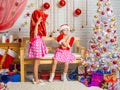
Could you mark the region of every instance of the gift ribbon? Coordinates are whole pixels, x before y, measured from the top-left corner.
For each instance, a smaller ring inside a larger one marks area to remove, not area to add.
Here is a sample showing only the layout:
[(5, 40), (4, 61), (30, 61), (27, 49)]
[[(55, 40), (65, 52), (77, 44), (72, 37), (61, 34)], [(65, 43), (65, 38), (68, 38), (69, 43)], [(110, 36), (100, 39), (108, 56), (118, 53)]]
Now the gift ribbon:
[[(114, 90), (114, 83), (116, 83), (117, 82), (119, 78), (116, 78), (112, 75), (109, 75), (105, 76), (105, 82), (109, 83), (110, 81), (112, 84), (112, 90)], [(115, 78), (115, 79), (114, 80), (114, 78)]]
[(78, 74), (78, 76), (82, 76), (82, 75), (86, 78), (88, 76), (92, 76), (88, 74), (90, 73), (87, 72), (87, 67), (84, 67), (84, 71), (86, 71), (82, 74)]

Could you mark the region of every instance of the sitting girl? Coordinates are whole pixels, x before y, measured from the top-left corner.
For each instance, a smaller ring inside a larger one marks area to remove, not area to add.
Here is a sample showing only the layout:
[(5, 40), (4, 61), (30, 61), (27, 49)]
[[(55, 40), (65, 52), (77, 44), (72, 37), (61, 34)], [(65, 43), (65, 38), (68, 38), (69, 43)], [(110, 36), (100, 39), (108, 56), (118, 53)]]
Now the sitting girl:
[(52, 82), (54, 78), (55, 74), (55, 72), (58, 61), (60, 62), (64, 62), (65, 64), (64, 68), (64, 72), (61, 78), (61, 80), (66, 81), (67, 81), (67, 75), (69, 63), (71, 63), (76, 59), (74, 55), (71, 53), (70, 48), (71, 48), (74, 41), (74, 37), (69, 36), (70, 30), (69, 26), (67, 24), (63, 24), (63, 26), (62, 24), (58, 30), (60, 33), (60, 35), (58, 35), (57, 40), (59, 44), (59, 46), (56, 50), (53, 57), (54, 61), (52, 67), (51, 76), (50, 74), (49, 82)]

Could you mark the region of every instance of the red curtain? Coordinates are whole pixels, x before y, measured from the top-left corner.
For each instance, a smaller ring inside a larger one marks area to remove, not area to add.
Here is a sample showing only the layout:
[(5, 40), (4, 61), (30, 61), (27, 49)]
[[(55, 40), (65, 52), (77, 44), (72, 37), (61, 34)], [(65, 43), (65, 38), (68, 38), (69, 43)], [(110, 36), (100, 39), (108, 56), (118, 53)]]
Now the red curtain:
[(15, 22), (21, 14), (25, 8), (27, 1), (28, 0), (0, 0), (0, 32), (3, 31), (5, 31), (5, 29), (11, 28)]

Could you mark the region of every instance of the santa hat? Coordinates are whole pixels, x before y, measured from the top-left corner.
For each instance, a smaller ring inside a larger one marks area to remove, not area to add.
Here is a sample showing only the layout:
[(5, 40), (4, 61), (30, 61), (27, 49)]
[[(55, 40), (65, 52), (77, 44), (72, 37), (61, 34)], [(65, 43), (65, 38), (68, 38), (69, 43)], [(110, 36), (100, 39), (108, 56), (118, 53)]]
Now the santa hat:
[(62, 24), (58, 29), (59, 33), (60, 32), (64, 29), (68, 29), (70, 32), (70, 26), (69, 28), (68, 24)]

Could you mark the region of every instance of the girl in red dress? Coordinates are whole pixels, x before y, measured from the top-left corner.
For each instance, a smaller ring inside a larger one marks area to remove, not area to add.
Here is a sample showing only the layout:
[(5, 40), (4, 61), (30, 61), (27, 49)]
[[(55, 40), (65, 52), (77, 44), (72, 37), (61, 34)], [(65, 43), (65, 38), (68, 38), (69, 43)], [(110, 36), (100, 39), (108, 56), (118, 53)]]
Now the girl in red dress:
[(33, 82), (34, 84), (38, 84), (38, 83), (42, 82), (42, 81), (38, 79), (38, 71), (39, 63), (40, 63), (39, 59), (43, 57), (47, 54), (47, 51), (46, 46), (43, 40), (42, 41), (42, 36), (46, 36), (46, 18), (49, 16), (41, 10), (35, 10), (32, 14), (31, 18), (30, 29), (30, 45), (28, 53), (29, 58), (35, 58), (34, 63), (34, 77)]
[(68, 25), (67, 24), (63, 24), (63, 26), (62, 24), (58, 30), (60, 31), (60, 35), (58, 35), (57, 40), (59, 44), (59, 46), (56, 50), (53, 57), (54, 61), (53, 63), (52, 70), (49, 81), (52, 82), (54, 78), (55, 74), (55, 72), (58, 61), (61, 62), (65, 63), (64, 71), (62, 76), (61, 79), (61, 80), (66, 81), (67, 81), (67, 76), (66, 78), (67, 75), (69, 63), (73, 62), (75, 60), (75, 56), (71, 53), (70, 48), (71, 48), (74, 41), (74, 37), (73, 37), (69, 35), (70, 29)]

